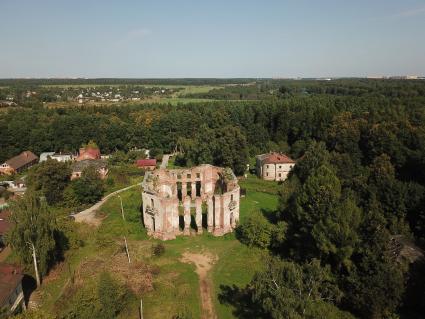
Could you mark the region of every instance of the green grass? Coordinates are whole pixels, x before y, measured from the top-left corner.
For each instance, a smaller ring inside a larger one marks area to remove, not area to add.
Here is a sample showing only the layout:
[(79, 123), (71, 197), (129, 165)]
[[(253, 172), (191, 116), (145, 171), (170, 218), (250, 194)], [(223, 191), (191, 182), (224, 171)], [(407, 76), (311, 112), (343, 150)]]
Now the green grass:
[[(140, 222), (141, 190), (139, 186), (119, 194), (122, 198), (126, 221), (122, 220), (119, 197), (114, 196), (101, 207), (98, 216), (104, 218), (101, 225), (96, 229), (86, 225), (79, 225), (79, 233), (85, 243), (83, 247), (67, 252), (65, 265), (57, 271), (57, 276), (43, 284), (41, 290), (43, 298), (42, 307), (46, 310), (52, 312), (58, 307), (66, 285), (70, 280), (70, 272), (79, 270), (82, 276), (90, 276), (84, 273), (85, 265), (101, 260), (105, 265), (119, 254), (123, 255), (123, 235), (127, 237), (132, 263), (142, 262), (155, 270), (153, 274), (153, 290), (131, 299), (125, 316), (138, 316), (139, 298), (143, 298), (145, 318), (170, 318), (182, 309), (188, 309), (195, 318), (199, 318), (201, 310), (200, 305), (199, 282), (194, 265), (185, 263), (180, 260), (183, 253), (187, 251), (197, 253), (207, 252), (218, 257), (209, 275), (213, 283), (214, 306), (219, 318), (234, 318), (232, 305), (221, 304), (218, 299), (223, 287), (243, 287), (251, 280), (254, 273), (262, 268), (262, 261), (266, 252), (247, 247), (239, 242), (232, 233), (221, 237), (215, 237), (205, 231), (203, 235), (187, 237), (181, 236), (174, 240), (165, 242), (165, 254), (159, 257), (152, 256), (151, 251), (152, 246), (159, 241), (148, 237)], [(266, 187), (264, 182), (252, 176), (240, 182), (247, 190), (246, 196), (241, 199), (240, 214), (242, 221), (255, 210), (274, 211), (277, 205), (276, 193), (278, 185), (272, 182)], [(255, 189), (267, 189), (267, 194)], [(274, 190), (274, 194), (269, 192)]]

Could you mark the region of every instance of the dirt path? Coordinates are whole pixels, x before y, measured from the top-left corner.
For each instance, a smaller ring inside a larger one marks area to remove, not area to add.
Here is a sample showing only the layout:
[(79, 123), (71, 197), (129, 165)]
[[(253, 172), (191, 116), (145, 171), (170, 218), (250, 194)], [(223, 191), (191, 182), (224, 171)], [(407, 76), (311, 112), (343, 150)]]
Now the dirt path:
[(218, 319), (214, 309), (212, 295), (212, 288), (213, 286), (208, 274), (209, 271), (218, 258), (212, 255), (208, 254), (200, 254), (185, 252), (182, 257), (181, 261), (187, 263), (193, 263), (196, 267), (196, 272), (199, 276), (200, 286), (201, 306), (202, 308), (201, 319)]
[(168, 162), (171, 156), (173, 156), (173, 154), (164, 154), (162, 160), (160, 167), (161, 168), (165, 169), (166, 167), (167, 169), (168, 163)]
[(96, 211), (110, 198), (122, 192), (137, 186), (141, 186), (141, 183), (138, 183), (113, 192), (104, 197), (98, 202), (89, 208), (85, 210), (74, 215), (74, 218), (76, 222), (84, 222), (92, 225), (97, 226), (100, 224), (101, 220), (98, 218), (96, 218)]

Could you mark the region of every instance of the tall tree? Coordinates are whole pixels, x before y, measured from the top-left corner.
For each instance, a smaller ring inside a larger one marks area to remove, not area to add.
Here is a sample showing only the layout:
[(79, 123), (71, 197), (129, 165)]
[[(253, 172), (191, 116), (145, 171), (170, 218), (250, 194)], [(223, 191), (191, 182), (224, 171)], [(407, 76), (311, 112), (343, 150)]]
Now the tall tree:
[(48, 208), (45, 200), (40, 198), (34, 192), (28, 192), (24, 197), (13, 202), (11, 206), (11, 219), (13, 226), (7, 237), (7, 241), (12, 247), (22, 261), (27, 265), (33, 264), (38, 287), (41, 282), (41, 276), (47, 273), (49, 267), (55, 259), (55, 251), (56, 245), (55, 238), (56, 222), (54, 216)]
[(59, 203), (63, 198), (63, 192), (70, 181), (71, 170), (68, 163), (62, 163), (52, 159), (48, 159), (47, 161), (41, 163), (29, 172), (27, 179), (28, 187), (35, 191), (40, 191), (45, 197), (49, 205)]

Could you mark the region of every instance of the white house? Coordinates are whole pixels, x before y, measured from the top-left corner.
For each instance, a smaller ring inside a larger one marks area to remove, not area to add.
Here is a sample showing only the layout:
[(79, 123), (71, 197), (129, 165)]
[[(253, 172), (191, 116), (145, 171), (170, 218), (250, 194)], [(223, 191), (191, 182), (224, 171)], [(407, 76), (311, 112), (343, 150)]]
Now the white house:
[(256, 156), (256, 168), (257, 176), (265, 180), (269, 180), (282, 181), (286, 179), (289, 173), (295, 165), (295, 161), (286, 155), (281, 153), (272, 152), (270, 153), (262, 154)]

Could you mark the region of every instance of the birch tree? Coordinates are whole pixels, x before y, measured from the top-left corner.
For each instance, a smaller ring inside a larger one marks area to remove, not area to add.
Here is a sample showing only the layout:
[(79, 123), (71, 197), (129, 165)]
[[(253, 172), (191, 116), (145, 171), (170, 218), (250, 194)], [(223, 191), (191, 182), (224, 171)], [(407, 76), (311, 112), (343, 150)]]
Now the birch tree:
[(39, 198), (35, 193), (29, 192), (24, 197), (13, 202), (11, 206), (11, 221), (14, 225), (8, 234), (7, 241), (24, 264), (33, 266), (38, 287), (41, 282), (41, 276), (47, 273), (49, 265), (54, 261), (56, 244), (55, 239), (56, 222), (54, 216), (49, 210), (44, 198)]

